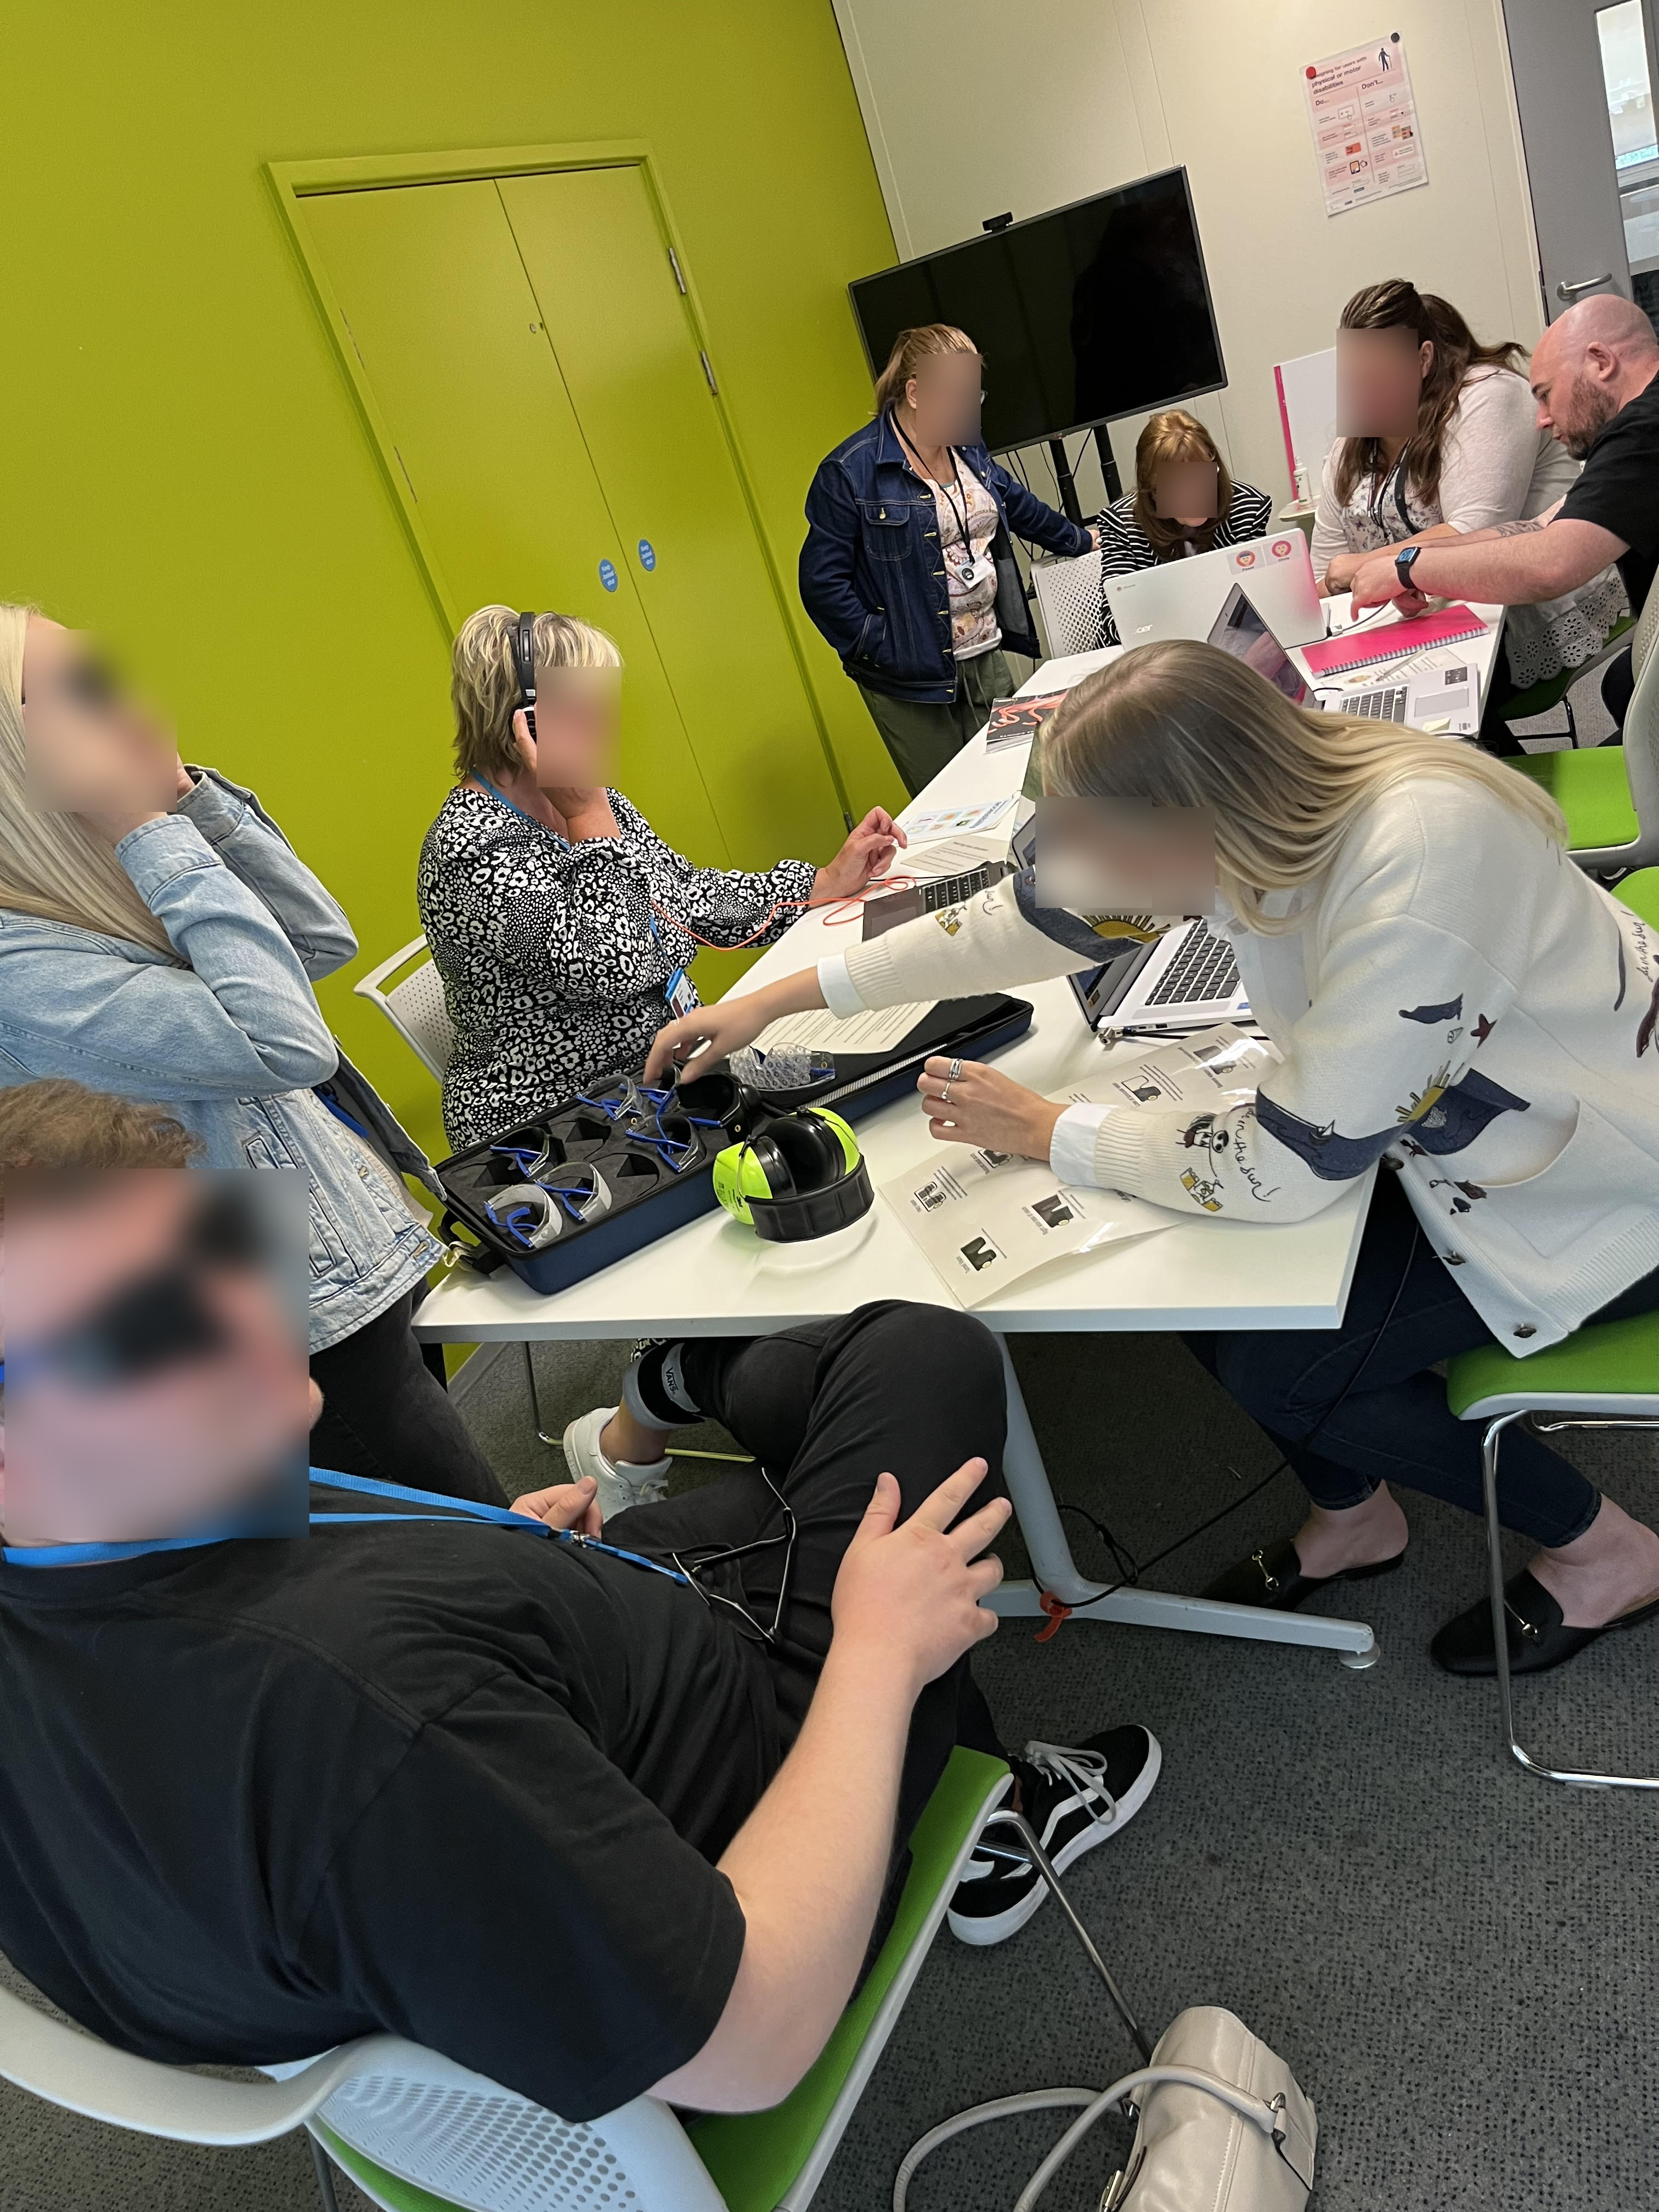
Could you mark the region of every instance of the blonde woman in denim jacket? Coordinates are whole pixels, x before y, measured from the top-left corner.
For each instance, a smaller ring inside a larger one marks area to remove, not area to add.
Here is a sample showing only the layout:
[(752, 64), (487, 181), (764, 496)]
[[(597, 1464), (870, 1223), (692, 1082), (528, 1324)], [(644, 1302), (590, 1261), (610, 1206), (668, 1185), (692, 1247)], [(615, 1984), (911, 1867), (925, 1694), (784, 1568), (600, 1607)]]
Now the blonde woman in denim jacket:
[(325, 1408), (312, 1439), (317, 1464), (497, 1502), (500, 1489), (412, 1338), (411, 1309), (441, 1249), (411, 1206), (398, 1170), (430, 1174), (421, 1155), (337, 1050), (311, 986), (355, 956), (357, 944), (343, 913), (248, 791), (210, 769), (186, 768), (120, 694), (81, 639), (24, 607), (0, 605), (0, 1085), (56, 1076), (164, 1106), (201, 1141), (203, 1168), (304, 1169), (309, 1188), (309, 1351)]

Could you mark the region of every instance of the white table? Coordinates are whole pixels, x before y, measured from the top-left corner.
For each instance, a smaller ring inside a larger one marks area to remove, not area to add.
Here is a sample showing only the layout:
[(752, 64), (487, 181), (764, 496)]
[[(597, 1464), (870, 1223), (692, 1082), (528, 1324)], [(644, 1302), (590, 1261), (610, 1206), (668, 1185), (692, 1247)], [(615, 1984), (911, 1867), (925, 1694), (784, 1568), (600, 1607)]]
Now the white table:
[[(1220, 1603), (1136, 1587), (1111, 1589), (1085, 1577), (1073, 1559), (1006, 1342), (1014, 1333), (1336, 1328), (1342, 1317), (1370, 1191), (1369, 1176), (1308, 1222), (1273, 1226), (1178, 1218), (1162, 1233), (1047, 1270), (975, 1310), (1002, 1343), (1010, 1418), (1004, 1472), (1037, 1581), (1004, 1583), (992, 1601), (1000, 1614), (1036, 1616), (1045, 1591), (1084, 1620), (1110, 1620), (1321, 1648), (1361, 1668), (1379, 1655), (1366, 1624)], [(479, 1343), (756, 1334), (838, 1315), (876, 1296), (951, 1306), (957, 1302), (881, 1201), (860, 1224), (809, 1245), (771, 1246), (716, 1211), (567, 1291), (539, 1297), (506, 1269), (487, 1279), (458, 1267), (421, 1305), (416, 1332), (425, 1340)], [(1062, 980), (1027, 988), (1035, 1016), (1028, 1034), (997, 1058), (1001, 1069), (1040, 1092), (1053, 1092), (1100, 1068), (1103, 1049), (1082, 1024), (1068, 985)], [(1019, 789), (1027, 749), (987, 754), (982, 731), (937, 777), (916, 805), (968, 805)], [(918, 1105), (906, 1098), (860, 1122), (860, 1139), (877, 1187), (924, 1160), (935, 1150)], [(741, 980), (741, 991), (808, 966), (848, 938), (816, 913), (804, 917)], [(1113, 649), (1046, 662), (1021, 690), (1030, 695), (1068, 687), (1117, 656)], [(1480, 659), (1483, 683), (1497, 647), (1495, 635)], [(1115, 1048), (1127, 1062), (1146, 1048), (1128, 1042)]]

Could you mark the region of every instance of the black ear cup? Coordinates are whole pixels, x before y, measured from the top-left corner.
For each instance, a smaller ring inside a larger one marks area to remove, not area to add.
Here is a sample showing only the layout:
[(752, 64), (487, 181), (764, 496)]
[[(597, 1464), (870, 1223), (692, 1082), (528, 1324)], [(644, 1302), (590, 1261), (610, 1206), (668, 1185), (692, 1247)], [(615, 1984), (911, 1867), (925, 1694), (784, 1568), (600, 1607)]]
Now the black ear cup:
[(823, 1191), (846, 1177), (848, 1168), (840, 1139), (826, 1123), (814, 1116), (778, 1119), (750, 1143), (750, 1155), (764, 1176), (773, 1200), (800, 1198)]

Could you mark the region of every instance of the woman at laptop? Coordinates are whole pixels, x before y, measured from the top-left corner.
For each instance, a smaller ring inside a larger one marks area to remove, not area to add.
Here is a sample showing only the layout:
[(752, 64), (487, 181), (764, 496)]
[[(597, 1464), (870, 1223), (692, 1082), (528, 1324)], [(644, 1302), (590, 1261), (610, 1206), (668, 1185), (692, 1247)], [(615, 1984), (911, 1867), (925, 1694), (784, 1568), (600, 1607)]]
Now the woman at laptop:
[[(1315, 571), (1327, 593), (1346, 592), (1366, 555), (1387, 545), (1434, 540), (1542, 515), (1559, 503), (1577, 476), (1579, 465), (1548, 431), (1540, 431), (1518, 343), (1481, 344), (1455, 306), (1395, 278), (1357, 292), (1342, 311), (1337, 337), (1339, 417), (1352, 431), (1338, 439), (1324, 465), (1311, 549)], [(1510, 610), (1503, 642), (1506, 665), (1495, 672), (1481, 735), (1495, 750), (1519, 750), (1501, 718), (1518, 694), (1594, 657), (1628, 605), (1617, 571), (1609, 568), (1563, 599)]]
[[(1659, 970), (1650, 929), (1565, 857), (1562, 818), (1540, 788), (1473, 748), (1292, 704), (1252, 669), (1206, 644), (1166, 641), (1132, 651), (1073, 690), (1048, 727), (1042, 764), (1048, 792), (1116, 803), (1091, 817), (1125, 909), (1171, 913), (1172, 861), (1199, 825), (1211, 836), (1212, 919), (1231, 943), (1253, 1013), (1279, 1053), (1253, 1099), (1224, 1107), (1071, 1106), (1042, 1098), (991, 1067), (930, 1059), (920, 1087), (935, 1138), (1048, 1161), (1059, 1182), (1139, 1195), (1190, 1221), (1304, 1221), (1380, 1165), (1345, 1320), (1340, 1329), (1194, 1336), (1191, 1348), (1282, 1447), (1312, 1502), (1295, 1540), (1264, 1546), (1212, 1587), (1213, 1596), (1286, 1608), (1330, 1582), (1389, 1571), (1405, 1558), (1409, 1527), (1390, 1486), (1418, 1488), (1477, 1512), (1482, 1498), (1480, 1432), (1451, 1417), (1434, 1363), (1493, 1341), (1520, 1359), (1589, 1322), (1659, 1310)], [(825, 958), (814, 969), (669, 1025), (652, 1054), (652, 1074), (697, 1049), (732, 1051), (781, 1013), (825, 1006), (835, 1012), (977, 994), (1097, 967), (1101, 939), (1075, 913), (1039, 905), (1031, 873), (969, 901), (952, 934), (927, 918)], [(1530, 1432), (1512, 1431), (1504, 1454), (1504, 1518), (1540, 1547), (1509, 1586), (1510, 1664), (1528, 1672), (1558, 1664), (1610, 1629), (1659, 1616), (1659, 1540)], [(1431, 1650), (1451, 1673), (1495, 1671), (1489, 1613), (1484, 1600), (1440, 1629)]]
[[(442, 1091), (446, 1134), (458, 1150), (511, 1128), (604, 1075), (636, 1073), (665, 1008), (683, 1012), (697, 1000), (685, 971), (703, 944), (729, 948), (773, 942), (809, 903), (856, 895), (905, 840), (884, 810), (872, 809), (825, 868), (789, 859), (764, 872), (701, 868), (659, 838), (636, 809), (604, 781), (621, 665), (614, 642), (583, 621), (547, 611), (524, 617), (501, 605), (483, 608), (464, 623), (453, 650), (457, 781), (426, 836), (416, 883), (422, 924), (442, 980), (454, 1039)], [(521, 647), (540, 682), (533, 735), (517, 669)]]
[(1246, 483), (1235, 482), (1205, 424), (1183, 410), (1170, 410), (1151, 416), (1136, 442), (1136, 487), (1103, 510), (1096, 521), (1103, 555), (1100, 647), (1117, 645), (1121, 640), (1103, 589), (1107, 580), (1169, 562), (1241, 544), (1268, 533), (1273, 525), (1269, 495)]

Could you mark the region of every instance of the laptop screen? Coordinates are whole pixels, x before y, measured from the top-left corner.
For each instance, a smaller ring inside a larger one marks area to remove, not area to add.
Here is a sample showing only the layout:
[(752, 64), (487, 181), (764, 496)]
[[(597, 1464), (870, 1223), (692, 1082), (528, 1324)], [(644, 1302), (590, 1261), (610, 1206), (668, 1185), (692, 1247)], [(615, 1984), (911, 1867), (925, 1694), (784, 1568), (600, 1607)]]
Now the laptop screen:
[(1208, 642), (1239, 659), (1267, 679), (1294, 704), (1305, 705), (1312, 696), (1307, 684), (1240, 586), (1234, 585), (1208, 635)]

